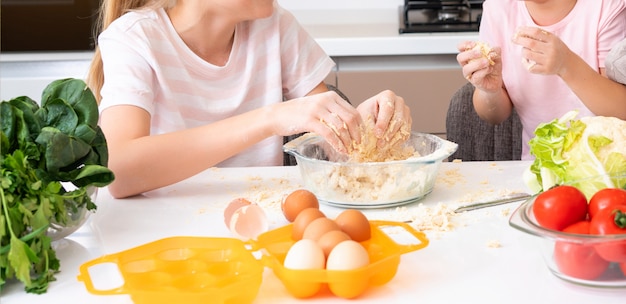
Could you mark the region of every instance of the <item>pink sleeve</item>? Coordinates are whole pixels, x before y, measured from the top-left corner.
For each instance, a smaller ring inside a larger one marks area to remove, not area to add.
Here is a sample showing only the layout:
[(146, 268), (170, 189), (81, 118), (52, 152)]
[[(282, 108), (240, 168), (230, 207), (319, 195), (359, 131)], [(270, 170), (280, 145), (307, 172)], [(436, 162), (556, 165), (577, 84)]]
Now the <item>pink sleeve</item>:
[[(509, 24), (506, 19), (511, 16), (511, 12), (507, 12), (504, 8), (506, 4), (495, 2), (493, 1), (503, 1), (501, 0), (486, 0), (483, 4), (483, 14), (481, 18), (479, 36), (479, 40), (488, 43), (492, 46), (497, 46), (501, 47), (507, 42), (502, 40), (499, 38), (507, 36), (506, 32), (508, 31), (507, 24)], [(501, 26), (494, 26), (499, 24)]]

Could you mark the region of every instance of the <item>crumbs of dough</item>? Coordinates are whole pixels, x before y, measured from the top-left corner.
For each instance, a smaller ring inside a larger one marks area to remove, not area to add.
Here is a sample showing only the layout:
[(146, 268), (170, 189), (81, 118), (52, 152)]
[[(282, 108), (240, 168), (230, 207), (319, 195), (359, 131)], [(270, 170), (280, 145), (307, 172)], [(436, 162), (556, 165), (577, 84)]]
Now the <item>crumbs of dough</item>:
[(379, 138), (375, 135), (375, 122), (370, 116), (361, 127), (361, 135), (360, 142), (353, 141), (349, 156), (349, 160), (356, 163), (377, 162), (382, 162), (398, 160), (404, 160), (410, 157), (420, 157), (419, 152), (415, 151), (414, 147), (405, 145), (411, 134), (411, 125), (399, 120), (393, 120), (390, 124), (401, 124), (397, 132), (394, 133), (391, 138), (384, 138), (385, 145), (381, 146), (378, 145)]
[(295, 190), (304, 187), (300, 184), (294, 182), (287, 178), (271, 178), (268, 183), (267, 180), (256, 176), (250, 176), (248, 186), (244, 193), (237, 193), (237, 196), (243, 196), (247, 198), (252, 202), (256, 203), (264, 209), (264, 211), (272, 215), (277, 215), (272, 218), (282, 218), (281, 204), (284, 199), (288, 194)]
[(458, 168), (454, 168), (452, 169), (447, 170), (440, 172), (442, 173), (437, 176), (437, 183), (440, 183), (445, 184), (448, 186), (453, 186), (459, 183), (464, 183), (466, 182), (465, 177), (464, 175), (460, 173), (460, 169)]
[(425, 204), (420, 203), (417, 208), (409, 212), (406, 207), (397, 207), (396, 212), (403, 215), (407, 222), (408, 222), (419, 231), (435, 231), (437, 232), (452, 231), (456, 226), (452, 219), (457, 215), (453, 209), (442, 203), (437, 204), (433, 207), (424, 205)]
[(493, 49), (488, 43), (481, 41), (477, 41), (476, 40), (475, 45), (472, 49), (479, 50), (484, 58), (488, 59), (489, 63), (489, 65), (494, 65), (495, 61), (493, 60), (496, 55), (493, 51)]
[(500, 171), (501, 171), (504, 169), (496, 163), (493, 163), (489, 164), (488, 170), (489, 169), (494, 169)]
[(497, 240), (491, 240), (487, 242), (487, 247), (492, 248), (498, 248), (502, 247), (501, 243)]
[(466, 193), (463, 197), (458, 200), (463, 203), (471, 202), (481, 202), (488, 201), (501, 198), (513, 196), (513, 195), (522, 193), (523, 191), (507, 189), (495, 189), (491, 188), (489, 189), (483, 189), (479, 191), (475, 191)]

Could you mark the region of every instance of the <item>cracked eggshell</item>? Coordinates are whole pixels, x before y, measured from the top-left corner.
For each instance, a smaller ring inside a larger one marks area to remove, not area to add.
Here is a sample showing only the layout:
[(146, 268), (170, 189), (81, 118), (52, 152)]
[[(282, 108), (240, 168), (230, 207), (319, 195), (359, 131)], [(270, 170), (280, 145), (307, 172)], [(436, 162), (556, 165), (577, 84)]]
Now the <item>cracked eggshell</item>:
[(246, 240), (255, 238), (262, 233), (268, 231), (269, 225), (267, 217), (264, 211), (260, 206), (245, 199), (234, 199), (230, 204), (229, 204), (224, 212), (225, 223), (231, 232), (238, 238)]
[(247, 206), (252, 204), (250, 201), (244, 198), (236, 198), (229, 203), (224, 211), (224, 220), (226, 227), (230, 227), (230, 222), (232, 217), (236, 210), (242, 207)]

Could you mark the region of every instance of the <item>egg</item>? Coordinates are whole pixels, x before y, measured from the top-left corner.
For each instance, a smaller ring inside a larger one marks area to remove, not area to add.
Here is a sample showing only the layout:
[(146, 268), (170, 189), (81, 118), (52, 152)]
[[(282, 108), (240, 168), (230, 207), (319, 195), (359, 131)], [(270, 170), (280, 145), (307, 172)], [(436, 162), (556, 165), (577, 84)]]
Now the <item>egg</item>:
[(320, 210), (316, 208), (308, 208), (301, 211), (298, 215), (293, 222), (292, 227), (292, 239), (296, 241), (302, 239), (304, 231), (309, 224), (314, 220), (321, 217), (326, 217), (324, 213)]
[(313, 269), (324, 269), (325, 265), (325, 256), (320, 246), (315, 241), (308, 239), (302, 239), (302, 240), (295, 242), (289, 249), (285, 257), (283, 264), (285, 268), (302, 270)]
[(369, 221), (365, 215), (361, 211), (353, 209), (347, 209), (340, 213), (335, 219), (335, 221), (342, 231), (349, 235), (351, 239), (357, 242), (360, 242), (368, 240), (371, 238), (371, 229)]
[(334, 220), (325, 217), (321, 217), (314, 220), (307, 226), (303, 233), (302, 239), (310, 239), (316, 241), (323, 235), (328, 232), (334, 230), (340, 230), (340, 228)]
[(334, 230), (327, 232), (320, 237), (317, 241), (318, 244), (322, 249), (326, 257), (327, 257), (335, 246), (343, 241), (350, 240), (350, 238), (347, 234), (340, 230)]
[(367, 250), (358, 242), (351, 240), (346, 240), (336, 245), (329, 254), (326, 263), (326, 270), (351, 270), (366, 266), (369, 264), (369, 256)]
[(303, 210), (309, 208), (315, 208), (319, 209), (319, 202), (316, 196), (311, 192), (305, 189), (299, 189), (290, 193), (283, 201), (281, 205), (281, 209), (285, 217), (289, 222), (293, 222), (299, 213)]
[[(368, 251), (358, 242), (351, 240), (346, 240), (336, 245), (330, 253), (326, 261), (326, 269), (329, 271), (353, 271), (369, 265), (370, 261)], [(367, 289), (370, 283), (370, 276), (364, 275), (353, 275), (349, 281), (334, 281), (328, 283), (328, 287), (333, 294), (340, 297), (349, 299), (357, 297)], [(360, 273), (360, 271), (351, 273)]]

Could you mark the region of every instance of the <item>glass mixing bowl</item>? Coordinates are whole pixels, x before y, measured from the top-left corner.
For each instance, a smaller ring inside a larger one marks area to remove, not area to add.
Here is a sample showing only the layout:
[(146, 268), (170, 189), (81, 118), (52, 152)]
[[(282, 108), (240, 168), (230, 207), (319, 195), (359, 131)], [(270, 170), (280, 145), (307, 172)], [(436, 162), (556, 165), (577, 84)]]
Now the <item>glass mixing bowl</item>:
[(306, 134), (284, 145), (284, 151), (295, 156), (305, 187), (316, 195), (320, 202), (338, 207), (366, 209), (396, 206), (416, 202), (427, 195), (433, 190), (435, 182), (441, 163), (456, 151), (458, 145), (432, 134), (413, 132), (405, 144), (413, 147), (420, 155), (403, 160), (382, 162), (371, 162), (359, 163), (346, 161), (346, 156), (336, 152), (320, 135)]

